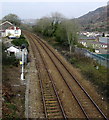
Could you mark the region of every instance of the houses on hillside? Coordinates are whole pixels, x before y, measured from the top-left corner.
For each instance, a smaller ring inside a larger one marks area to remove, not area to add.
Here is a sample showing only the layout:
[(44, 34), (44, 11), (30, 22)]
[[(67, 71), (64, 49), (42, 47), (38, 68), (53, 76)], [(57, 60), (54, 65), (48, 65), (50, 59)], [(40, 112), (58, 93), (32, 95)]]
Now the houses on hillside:
[(81, 37), (82, 36), (91, 37), (98, 37), (102, 36), (102, 33), (98, 32), (92, 32), (82, 31), (84, 32), (80, 32)]
[(84, 39), (79, 41), (81, 44), (87, 48), (88, 47), (95, 49), (96, 54), (97, 53), (101, 53), (106, 54), (107, 52), (107, 50), (109, 46), (109, 37), (99, 37), (96, 39), (91, 40), (93, 39)]
[(101, 36), (105, 37), (109, 37), (109, 33), (107, 32), (96, 32), (98, 31), (94, 32), (82, 31), (81, 33), (80, 31), (80, 36), (92, 37), (96, 37), (94, 38), (99, 37), (103, 37)]
[(3, 37), (15, 38), (19, 38), (21, 34), (21, 29), (19, 27), (15, 26), (11, 23), (8, 21), (6, 21), (0, 24), (0, 36)]

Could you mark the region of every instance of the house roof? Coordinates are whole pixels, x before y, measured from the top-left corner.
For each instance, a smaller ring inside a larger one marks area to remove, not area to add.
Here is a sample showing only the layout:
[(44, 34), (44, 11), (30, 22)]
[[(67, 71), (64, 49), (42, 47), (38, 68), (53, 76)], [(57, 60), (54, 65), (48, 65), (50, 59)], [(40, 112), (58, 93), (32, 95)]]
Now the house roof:
[(7, 21), (6, 21), (0, 24), (0, 26), (1, 26), (7, 23), (11, 25), (13, 25), (11, 22)]
[(80, 40), (95, 40), (97, 38), (93, 37), (90, 37), (82, 36), (81, 35)]
[(108, 43), (105, 43), (93, 41), (92, 44), (98, 44), (105, 45), (109, 45)]
[(12, 52), (19, 52), (19, 49), (15, 48), (17, 47), (12, 46), (8, 48), (7, 51)]
[(18, 27), (12, 26), (7, 29), (9, 30), (19, 30), (21, 28)]
[(10, 27), (15, 26), (11, 23), (12, 22), (6, 21), (0, 24), (0, 31), (3, 31)]

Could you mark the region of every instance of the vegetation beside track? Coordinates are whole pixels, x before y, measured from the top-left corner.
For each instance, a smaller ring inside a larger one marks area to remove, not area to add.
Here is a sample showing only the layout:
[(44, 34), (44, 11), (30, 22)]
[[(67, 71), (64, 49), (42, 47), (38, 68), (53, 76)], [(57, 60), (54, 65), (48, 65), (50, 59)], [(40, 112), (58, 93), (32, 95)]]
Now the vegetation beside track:
[[(3, 90), (2, 88), (3, 92), (2, 94), (3, 100), (3, 104), (2, 102), (3, 106), (2, 105), (3, 109), (3, 114), (2, 114), (3, 119), (15, 119), (24, 118), (25, 116), (24, 111), (25, 113), (25, 86), (21, 85), (20, 76), (20, 69), (21, 69), (19, 64), (19, 60), (14, 56), (14, 54), (10, 56), (8, 55), (7, 54), (5, 51), (7, 49), (3, 43), (2, 48), (2, 80)], [(22, 44), (26, 44), (24, 45), (28, 46), (28, 43), (24, 37), (25, 36), (20, 36), (22, 37), (18, 39), (14, 39), (12, 43), (17, 46), (21, 46)]]
[(25, 45), (27, 48), (29, 44), (28, 43), (26, 39), (22, 34), (20, 37), (21, 38), (15, 39), (13, 40), (12, 43), (13, 44), (16, 46), (22, 46), (22, 44), (26, 44)]

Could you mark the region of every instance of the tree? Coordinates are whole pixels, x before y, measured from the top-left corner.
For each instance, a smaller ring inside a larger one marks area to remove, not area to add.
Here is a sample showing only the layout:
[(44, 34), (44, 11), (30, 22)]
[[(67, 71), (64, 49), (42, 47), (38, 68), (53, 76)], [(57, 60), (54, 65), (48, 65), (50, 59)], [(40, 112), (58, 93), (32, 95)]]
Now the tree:
[(9, 14), (7, 15), (4, 17), (3, 17), (2, 21), (5, 22), (3, 21), (8, 21), (17, 26), (19, 26), (21, 24), (21, 20), (20, 19), (17, 15), (13, 14)]
[(66, 31), (64, 26), (61, 22), (61, 24), (59, 24), (56, 30), (55, 35), (56, 41), (61, 44), (66, 44), (66, 38), (67, 40), (66, 35)]
[(44, 17), (38, 20), (36, 24), (33, 28), (33, 31), (36, 32), (40, 33), (46, 36), (53, 37), (55, 36), (55, 33), (57, 29), (59, 24), (61, 23), (64, 18), (62, 14), (61, 16), (61, 14), (56, 12), (57, 13), (53, 13), (50, 17)]
[(51, 36), (52, 32), (52, 24), (51, 26), (52, 22), (51, 19), (48, 17), (44, 17), (40, 19), (39, 19), (33, 29), (34, 31), (42, 34), (46, 36)]
[(78, 39), (78, 34), (77, 34), (79, 30), (79, 26), (77, 24), (75, 20), (65, 20), (63, 23), (65, 27), (66, 32), (67, 40), (69, 46), (70, 54), (72, 52), (72, 48), (74, 48), (74, 45), (77, 43)]
[(52, 13), (51, 17), (52, 23), (52, 27), (53, 35), (54, 35), (57, 29), (59, 24), (64, 20), (65, 20), (65, 17), (61, 14), (57, 12), (53, 13)]
[(53, 24), (58, 24), (62, 22), (65, 18), (63, 15), (57, 12), (54, 13), (53, 12), (51, 16)]

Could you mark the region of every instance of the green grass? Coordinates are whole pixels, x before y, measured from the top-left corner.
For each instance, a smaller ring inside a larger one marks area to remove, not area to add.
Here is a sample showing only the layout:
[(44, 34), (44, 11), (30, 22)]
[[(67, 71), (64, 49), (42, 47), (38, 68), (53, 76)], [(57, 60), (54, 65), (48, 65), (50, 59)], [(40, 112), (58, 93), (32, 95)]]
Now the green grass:
[(17, 109), (15, 105), (10, 103), (6, 103), (7, 107), (13, 110), (16, 110)]
[(4, 119), (11, 120), (15, 118), (15, 119), (18, 118), (17, 112), (16, 114), (17, 109), (16, 105), (12, 104), (14, 103), (7, 102), (4, 104), (8, 107), (6, 108), (11, 112), (5, 113), (3, 113), (5, 117)]
[[(74, 54), (70, 60), (71, 64), (72, 64), (76, 67), (80, 69), (82, 74), (84, 75), (87, 80), (91, 81), (94, 85), (98, 86), (99, 90), (103, 92), (103, 95), (107, 98), (109, 98), (109, 86), (108, 73), (109, 69), (105, 68), (104, 66), (100, 66), (97, 62), (91, 59), (84, 56), (82, 58), (82, 55), (79, 55), (75, 54), (77, 55)], [(97, 68), (98, 65), (98, 70)]]

